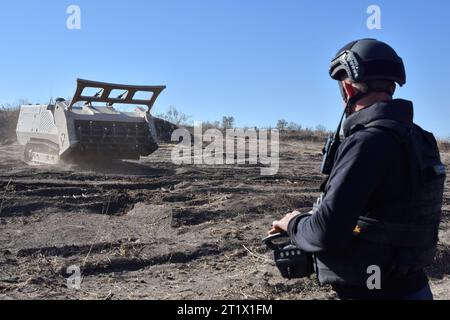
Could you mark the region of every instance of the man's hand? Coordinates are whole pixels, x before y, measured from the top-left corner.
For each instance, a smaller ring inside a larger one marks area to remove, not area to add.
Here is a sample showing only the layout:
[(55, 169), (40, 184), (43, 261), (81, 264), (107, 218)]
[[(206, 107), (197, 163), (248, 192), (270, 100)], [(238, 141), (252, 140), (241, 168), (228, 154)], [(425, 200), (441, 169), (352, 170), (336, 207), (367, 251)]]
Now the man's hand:
[(270, 235), (278, 233), (287, 231), (288, 226), (290, 221), (302, 213), (295, 211), (293, 212), (288, 214), (285, 217), (278, 221), (274, 221), (272, 225), (272, 229), (267, 233)]

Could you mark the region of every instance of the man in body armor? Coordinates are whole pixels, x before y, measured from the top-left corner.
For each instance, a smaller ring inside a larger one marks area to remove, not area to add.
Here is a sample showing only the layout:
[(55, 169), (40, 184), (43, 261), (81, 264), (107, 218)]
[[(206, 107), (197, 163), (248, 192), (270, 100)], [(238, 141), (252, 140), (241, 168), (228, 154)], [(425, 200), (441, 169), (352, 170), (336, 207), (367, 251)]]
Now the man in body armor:
[[(445, 176), (445, 167), (441, 162), (436, 140), (432, 135), (413, 123), (413, 104), (409, 101), (392, 98), (397, 84), (402, 86), (407, 82), (403, 61), (389, 45), (373, 39), (363, 39), (351, 43), (341, 49), (331, 64), (330, 74), (333, 79), (338, 81), (345, 105), (344, 140), (340, 140), (341, 123), (335, 136), (327, 142), (321, 171), (329, 176), (322, 187), (323, 194), (312, 212), (305, 214), (294, 212), (274, 223), (270, 234), (286, 231), (294, 244), (304, 252), (313, 253), (315, 269), (322, 284), (331, 284), (340, 299), (433, 299), (424, 268), (433, 262), (437, 246)], [(380, 271), (380, 283), (374, 287), (367, 284), (374, 271)]]

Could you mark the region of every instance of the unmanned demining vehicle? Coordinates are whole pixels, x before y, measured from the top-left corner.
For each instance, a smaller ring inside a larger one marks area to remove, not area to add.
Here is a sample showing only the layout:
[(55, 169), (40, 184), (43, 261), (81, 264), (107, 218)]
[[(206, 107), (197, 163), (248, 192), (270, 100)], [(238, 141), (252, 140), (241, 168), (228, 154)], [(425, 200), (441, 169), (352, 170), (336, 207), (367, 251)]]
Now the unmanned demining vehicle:
[[(24, 159), (27, 163), (36, 164), (56, 164), (63, 160), (100, 160), (131, 159), (138, 160), (142, 156), (147, 156), (158, 150), (158, 142), (154, 120), (150, 112), (157, 98), (166, 87), (162, 86), (136, 86), (105, 83), (78, 79), (76, 93), (70, 102), (60, 98), (56, 102), (45, 105), (27, 105), (21, 106), (16, 132), (19, 143), (24, 146)], [(133, 112), (121, 112), (114, 107), (118, 104), (137, 106)]]

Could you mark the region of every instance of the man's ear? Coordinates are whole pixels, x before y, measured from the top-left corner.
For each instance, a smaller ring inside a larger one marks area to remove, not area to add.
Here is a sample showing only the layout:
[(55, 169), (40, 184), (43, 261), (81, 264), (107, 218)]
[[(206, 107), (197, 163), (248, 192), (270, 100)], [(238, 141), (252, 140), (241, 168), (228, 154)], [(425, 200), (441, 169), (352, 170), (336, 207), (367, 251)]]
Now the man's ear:
[(395, 92), (397, 87), (395, 81), (394, 84), (393, 82), (390, 88), (391, 90), (391, 96), (394, 96)]
[(352, 97), (356, 94), (355, 89), (352, 85), (352, 84), (345, 81), (343, 81), (343, 88), (347, 96), (347, 97), (351, 98)]

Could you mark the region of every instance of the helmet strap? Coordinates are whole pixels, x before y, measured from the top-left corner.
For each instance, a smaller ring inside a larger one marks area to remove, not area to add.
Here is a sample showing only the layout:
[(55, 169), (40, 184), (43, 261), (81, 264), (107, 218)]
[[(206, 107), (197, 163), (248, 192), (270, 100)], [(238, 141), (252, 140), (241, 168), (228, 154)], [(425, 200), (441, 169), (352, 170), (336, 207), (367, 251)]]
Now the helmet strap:
[(361, 99), (367, 95), (369, 93), (358, 92), (357, 94), (349, 98), (348, 98), (346, 106), (342, 116), (335, 134), (335, 138), (333, 138), (337, 141), (340, 141), (340, 135), (341, 129), (344, 119), (346, 115), (348, 116), (350, 111), (355, 104)]

